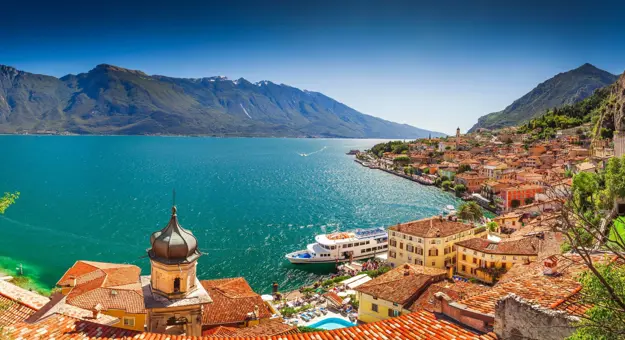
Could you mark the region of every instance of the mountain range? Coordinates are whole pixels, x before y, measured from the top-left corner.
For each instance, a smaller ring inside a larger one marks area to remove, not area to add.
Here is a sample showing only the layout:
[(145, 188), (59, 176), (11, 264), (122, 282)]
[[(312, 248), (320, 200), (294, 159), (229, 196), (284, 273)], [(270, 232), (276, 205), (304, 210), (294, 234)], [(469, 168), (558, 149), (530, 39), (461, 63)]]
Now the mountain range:
[(544, 113), (548, 109), (578, 102), (593, 94), (595, 90), (609, 85), (615, 82), (619, 77), (587, 63), (570, 71), (558, 74), (542, 83), (501, 111), (488, 114), (479, 118), (477, 123), (468, 132), (472, 132), (480, 128), (492, 129), (518, 125), (523, 123)]
[(308, 137), (371, 138), (415, 138), (445, 135), (404, 124), (395, 123), (361, 113), (321, 93), (302, 90), (287, 85), (264, 81), (252, 83), (244, 79), (230, 80), (224, 77), (211, 77), (191, 79), (152, 75), (102, 63), (86, 73), (59, 78), (20, 71), (12, 67), (0, 65), (0, 133), (43, 133), (110, 134), (132, 135), (143, 134), (237, 136)]

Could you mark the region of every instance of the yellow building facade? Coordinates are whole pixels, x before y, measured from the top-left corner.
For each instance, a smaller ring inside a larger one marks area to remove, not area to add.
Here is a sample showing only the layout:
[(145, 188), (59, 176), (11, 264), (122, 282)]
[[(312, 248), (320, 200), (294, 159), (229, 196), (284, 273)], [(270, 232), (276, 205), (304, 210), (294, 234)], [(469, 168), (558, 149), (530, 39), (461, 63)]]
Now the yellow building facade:
[(410, 307), (431, 284), (442, 281), (446, 276), (447, 272), (445, 270), (410, 264), (404, 264), (356, 288), (357, 293), (357, 297), (359, 301), (358, 320), (366, 323), (379, 321), (411, 313)]
[(390, 227), (388, 231), (389, 238), (388, 259), (392, 266), (397, 267), (405, 263), (413, 264), (442, 269), (456, 265), (456, 249), (455, 244), (460, 241), (472, 238), (486, 236), (487, 232), (485, 227), (455, 221), (451, 221), (446, 218), (435, 217), (427, 219), (405, 223)]
[(359, 300), (358, 320), (366, 323), (379, 321), (409, 313), (410, 311), (405, 310), (402, 306), (395, 303), (371, 296), (371, 295), (359, 292), (357, 296)]
[(146, 317), (145, 313), (137, 314), (139, 313), (129, 313), (124, 310), (118, 309), (110, 309), (101, 311), (102, 313), (119, 319), (118, 323), (111, 325), (113, 326), (121, 328), (139, 331), (145, 331)]
[(538, 240), (534, 238), (523, 238), (525, 239), (514, 240), (497, 243), (482, 239), (478, 240), (468, 240), (457, 244), (456, 273), (467, 278), (474, 278), (483, 282), (491, 284), (496, 282), (501, 276), (515, 264), (527, 263), (536, 261), (538, 254)]

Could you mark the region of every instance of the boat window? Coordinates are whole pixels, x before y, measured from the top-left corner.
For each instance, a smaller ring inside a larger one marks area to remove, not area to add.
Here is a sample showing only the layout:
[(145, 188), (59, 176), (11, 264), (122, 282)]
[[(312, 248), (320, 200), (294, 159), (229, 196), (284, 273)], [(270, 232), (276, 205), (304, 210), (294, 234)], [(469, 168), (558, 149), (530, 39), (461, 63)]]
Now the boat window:
[(366, 250), (367, 252), (371, 252), (371, 248), (367, 248)]
[(370, 241), (366, 241), (367, 246), (369, 243), (370, 245)]
[(365, 252), (365, 249), (361, 249), (361, 254)]
[(336, 249), (336, 246), (331, 246), (330, 249), (332, 250)]
[(347, 244), (343, 244), (342, 247), (342, 248), (346, 248), (349, 246)]
[(348, 243), (348, 247), (351, 247), (349, 248), (353, 247), (353, 245), (351, 242), (349, 245)]

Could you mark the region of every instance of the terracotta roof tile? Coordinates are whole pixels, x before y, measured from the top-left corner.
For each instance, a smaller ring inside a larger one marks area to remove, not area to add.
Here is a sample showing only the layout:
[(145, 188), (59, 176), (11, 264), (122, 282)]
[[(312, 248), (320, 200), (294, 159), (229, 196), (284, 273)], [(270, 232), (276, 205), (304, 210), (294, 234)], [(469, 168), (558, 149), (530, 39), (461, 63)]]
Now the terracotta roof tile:
[[(377, 322), (352, 327), (320, 332), (304, 333), (270, 336), (258, 335), (244, 336), (224, 337), (220, 339), (239, 340), (348, 340), (374, 339), (397, 340), (436, 339), (463, 339), (495, 340), (496, 336), (492, 333), (482, 334), (465, 328), (439, 315), (425, 311), (420, 311), (410, 314)], [(36, 338), (40, 340), (95, 340), (99, 339), (120, 340), (124, 339), (161, 340), (207, 340), (215, 338), (210, 336), (192, 337), (139, 332), (97, 324), (60, 315), (55, 315), (45, 320), (34, 324), (22, 323), (7, 328), (8, 333), (16, 340), (23, 340)]]
[[(543, 273), (543, 261), (539, 261), (528, 264), (515, 264), (500, 280), (492, 289), (485, 292), (460, 301), (470, 309), (483, 313), (494, 315), (495, 305), (498, 301), (511, 293), (546, 308), (554, 308), (578, 292), (581, 286), (576, 280), (576, 275), (587, 268), (578, 256), (553, 255), (549, 258), (557, 259), (556, 275), (547, 275)], [(597, 261), (602, 260), (597, 255)]]
[(11, 325), (22, 322), (32, 315), (37, 311), (29, 307), (4, 296), (0, 295), (0, 327), (10, 326)]
[(446, 270), (409, 264), (404, 264), (380, 276), (357, 287), (356, 290), (383, 300), (392, 302), (403, 305), (416, 298), (416, 294), (424, 290), (430, 284), (442, 280), (446, 274)]
[(388, 228), (390, 230), (424, 238), (445, 237), (476, 228), (474, 225), (460, 222), (451, 221), (445, 218), (441, 219), (438, 217), (433, 217), (420, 220), (395, 225)]
[(248, 313), (253, 312), (256, 306), (258, 306), (261, 319), (271, 317), (271, 313), (265, 303), (259, 295), (255, 293), (244, 278), (234, 278), (200, 281), (210, 296), (213, 302), (204, 306), (203, 311), (203, 325), (221, 325), (235, 323), (239, 323), (245, 321)]
[(531, 255), (538, 256), (541, 241), (536, 237), (526, 237), (522, 238), (509, 240), (503, 240), (500, 242), (494, 242), (487, 239), (479, 238), (474, 238), (462, 241), (456, 243), (456, 245), (488, 254)]
[(71, 305), (91, 311), (97, 304), (101, 304), (105, 310), (112, 309), (124, 310), (130, 313), (146, 313), (140, 281), (140, 268), (133, 265), (83, 261), (77, 261), (56, 285), (63, 286), (71, 286), (76, 278), (76, 284), (68, 294), (66, 302)]

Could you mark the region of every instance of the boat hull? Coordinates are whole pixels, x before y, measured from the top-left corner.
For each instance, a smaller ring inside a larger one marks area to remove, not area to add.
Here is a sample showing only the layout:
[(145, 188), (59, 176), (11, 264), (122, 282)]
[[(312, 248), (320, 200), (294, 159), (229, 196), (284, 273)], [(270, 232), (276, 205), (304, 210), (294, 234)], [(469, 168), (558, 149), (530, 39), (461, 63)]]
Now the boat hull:
[[(291, 257), (288, 255), (284, 257), (291, 263), (294, 264), (313, 264), (336, 263), (349, 262), (350, 260), (349, 258), (332, 259), (332, 258), (327, 259), (317, 258), (301, 258)], [(367, 259), (372, 258), (379, 254), (386, 253), (381, 251), (376, 254), (368, 254), (361, 256), (354, 256), (351, 260), (353, 261)]]

